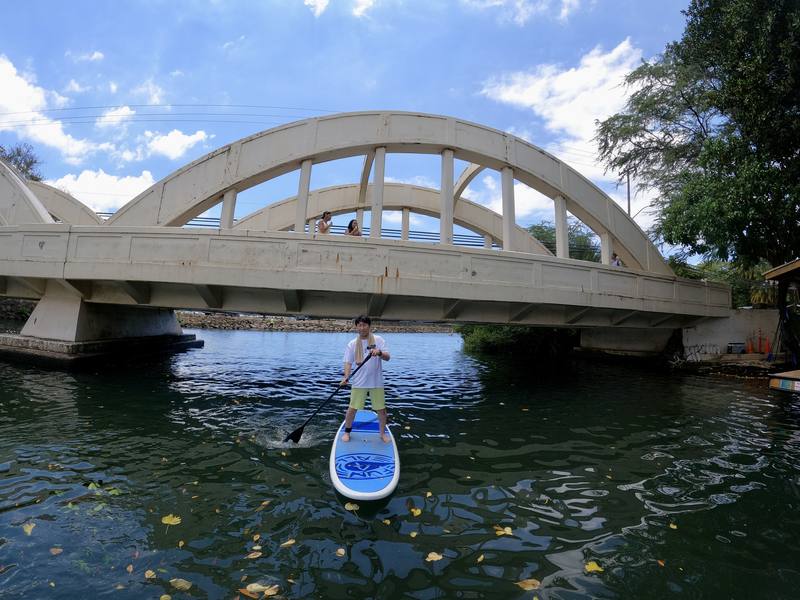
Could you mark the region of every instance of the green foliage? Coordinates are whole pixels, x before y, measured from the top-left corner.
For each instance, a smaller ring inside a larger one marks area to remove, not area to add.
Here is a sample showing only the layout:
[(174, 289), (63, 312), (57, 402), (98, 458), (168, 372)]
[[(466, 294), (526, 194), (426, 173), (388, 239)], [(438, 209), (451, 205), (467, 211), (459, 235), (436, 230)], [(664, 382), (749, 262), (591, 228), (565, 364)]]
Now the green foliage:
[(732, 308), (747, 306), (768, 307), (776, 306), (777, 298), (777, 289), (775, 285), (764, 280), (763, 273), (769, 269), (769, 265), (763, 262), (758, 265), (750, 267), (739, 264), (716, 260), (702, 262), (695, 266), (687, 264), (681, 257), (671, 256), (668, 261), (674, 272), (680, 277), (705, 280), (724, 283), (731, 287), (732, 301)]
[(560, 361), (570, 352), (576, 343), (573, 330), (538, 328), (520, 325), (474, 325), (468, 324), (456, 326), (455, 330), (463, 337), (465, 351), (469, 353), (496, 355), (511, 355), (522, 360), (533, 360), (542, 365)]
[[(578, 221), (571, 218), (568, 222), (568, 242), (570, 258), (587, 261), (600, 262), (600, 248), (595, 233)], [(556, 237), (555, 226), (548, 220), (529, 226), (528, 230), (531, 235), (538, 240), (554, 254), (556, 253)]]
[(36, 156), (31, 145), (26, 143), (22, 143), (6, 148), (0, 145), (0, 159), (3, 159), (16, 169), (24, 178), (35, 181), (42, 181), (42, 176), (38, 169), (41, 164), (41, 160)]
[(633, 91), (624, 111), (597, 125), (600, 154), (608, 169), (634, 177), (642, 188), (653, 188), (658, 194), (659, 219), (655, 233), (670, 244), (679, 244), (712, 260), (732, 260), (740, 266), (779, 265), (800, 255), (800, 156), (800, 4), (795, 0), (692, 0), (686, 12), (687, 24), (681, 41), (668, 45), (663, 54), (629, 74), (626, 81)]

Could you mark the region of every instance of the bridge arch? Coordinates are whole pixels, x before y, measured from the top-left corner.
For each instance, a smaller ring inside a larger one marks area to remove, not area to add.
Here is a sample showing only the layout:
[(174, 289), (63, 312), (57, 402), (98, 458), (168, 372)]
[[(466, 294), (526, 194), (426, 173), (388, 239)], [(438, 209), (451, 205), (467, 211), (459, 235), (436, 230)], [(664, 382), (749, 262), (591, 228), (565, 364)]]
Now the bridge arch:
[(33, 181), (26, 181), (27, 185), (40, 201), (49, 214), (55, 219), (64, 223), (76, 225), (101, 225), (104, 221), (87, 206), (69, 194), (59, 189), (41, 182)]
[[(501, 172), (504, 190), (504, 206), (513, 209), (513, 179), (518, 180), (554, 200), (556, 208), (556, 225), (560, 240), (558, 256), (566, 258), (566, 211), (570, 212), (601, 237), (603, 262), (608, 262), (612, 249), (632, 268), (649, 272), (673, 275), (669, 266), (641, 229), (613, 200), (575, 170), (540, 148), (507, 133), (451, 117), (401, 112), (361, 112), (338, 114), (295, 122), (256, 134), (214, 151), (159, 181), (120, 209), (107, 221), (107, 225), (150, 225), (179, 226), (216, 204), (223, 202), (223, 223), (232, 223), (232, 209), (238, 192), (294, 170), (301, 169), (300, 207), (307, 201), (311, 166), (315, 163), (361, 155), (366, 156), (362, 190), (373, 162), (382, 184), (385, 153), (430, 153), (443, 155), (443, 175), (448, 164), (452, 183), (452, 159), (460, 159), (477, 166), (473, 169), (488, 168)], [(450, 208), (441, 210), (443, 222), (451, 224), (454, 186), (450, 182), (441, 197), (450, 196)], [(507, 214), (503, 222), (506, 231), (513, 229), (513, 215)], [(296, 225), (309, 217), (298, 209)], [(382, 194), (377, 194), (375, 205), (381, 208)]]
[(12, 167), (0, 159), (0, 226), (8, 226), (22, 224), (53, 223), (54, 221), (46, 209), (19, 174)]
[[(398, 211), (409, 209), (414, 213), (440, 218), (440, 190), (399, 183), (386, 183), (384, 187), (383, 210)], [(485, 237), (491, 242), (503, 243), (502, 217), (485, 206), (462, 198), (454, 209), (454, 223)], [(297, 200), (296, 196), (269, 205), (242, 218), (235, 223), (233, 230), (288, 231), (294, 226)], [(364, 205), (359, 198), (360, 184), (350, 184), (323, 188), (309, 192), (308, 203), (308, 214), (319, 215), (329, 210), (333, 215), (351, 213)], [(531, 236), (524, 228), (516, 226), (514, 230), (514, 247), (523, 252), (552, 256), (551, 252), (542, 243)], [(374, 186), (368, 185), (365, 199), (370, 200)]]

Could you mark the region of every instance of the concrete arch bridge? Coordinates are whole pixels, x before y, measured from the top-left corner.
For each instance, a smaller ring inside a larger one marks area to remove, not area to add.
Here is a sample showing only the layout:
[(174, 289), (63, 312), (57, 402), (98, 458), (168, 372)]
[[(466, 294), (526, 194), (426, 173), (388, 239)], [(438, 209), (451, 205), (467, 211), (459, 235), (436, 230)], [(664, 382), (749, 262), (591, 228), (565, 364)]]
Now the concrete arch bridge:
[[(635, 222), (608, 196), (565, 163), (541, 149), (509, 134), (451, 117), (398, 112), (364, 112), (331, 115), (287, 124), (231, 143), (172, 173), (134, 198), (104, 222), (71, 196), (44, 184), (22, 180), (9, 166), (0, 164), (0, 295), (41, 300), (23, 331), (23, 337), (73, 342), (177, 332), (172, 308), (346, 317), (363, 312), (379, 318), (458, 322), (515, 323), (549, 326), (669, 329), (729, 314), (730, 289), (723, 285), (678, 278)], [(514, 223), (514, 180), (530, 186), (552, 200), (556, 230), (556, 255)], [(386, 153), (439, 154), (441, 165), (440, 190), (384, 181)], [(233, 218), (238, 193), (295, 170), (299, 171), (298, 193), (237, 220)], [(363, 155), (360, 180), (348, 185), (310, 190), (313, 164)], [(362, 238), (316, 234), (312, 223), (325, 209), (337, 214), (370, 212), (371, 236)], [(597, 234), (601, 243), (601, 263), (569, 259), (567, 232), (567, 211)], [(499, 171), (502, 184), (502, 215), (462, 197), (471, 180), (485, 169)], [(439, 218), (439, 243), (421, 243), (408, 240), (410, 215), (417, 213)], [(402, 240), (381, 238), (383, 212), (389, 210), (402, 212)], [(190, 220), (217, 204), (222, 205), (219, 229), (184, 228)], [(483, 237), (485, 248), (467, 248), (453, 244), (453, 225), (460, 225)], [(612, 252), (623, 258), (625, 268), (609, 266)], [(469, 165), (456, 177), (454, 160), (466, 161)]]

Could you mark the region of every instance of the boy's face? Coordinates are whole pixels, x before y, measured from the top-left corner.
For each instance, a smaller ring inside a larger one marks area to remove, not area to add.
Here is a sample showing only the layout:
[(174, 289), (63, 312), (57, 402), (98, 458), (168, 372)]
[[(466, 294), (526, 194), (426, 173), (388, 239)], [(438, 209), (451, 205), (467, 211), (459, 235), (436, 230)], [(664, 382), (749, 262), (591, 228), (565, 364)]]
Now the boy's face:
[(360, 338), (368, 338), (370, 331), (370, 325), (364, 322), (360, 322), (355, 326)]

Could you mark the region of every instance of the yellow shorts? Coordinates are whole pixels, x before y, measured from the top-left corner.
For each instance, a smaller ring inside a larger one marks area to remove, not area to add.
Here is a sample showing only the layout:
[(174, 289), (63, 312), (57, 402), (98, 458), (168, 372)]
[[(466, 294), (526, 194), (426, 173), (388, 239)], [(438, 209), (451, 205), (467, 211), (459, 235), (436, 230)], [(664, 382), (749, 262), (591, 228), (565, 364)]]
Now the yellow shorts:
[(385, 409), (385, 399), (384, 388), (352, 388), (351, 391), (349, 407), (355, 409), (364, 409), (367, 396), (369, 393), (371, 408), (376, 411)]

